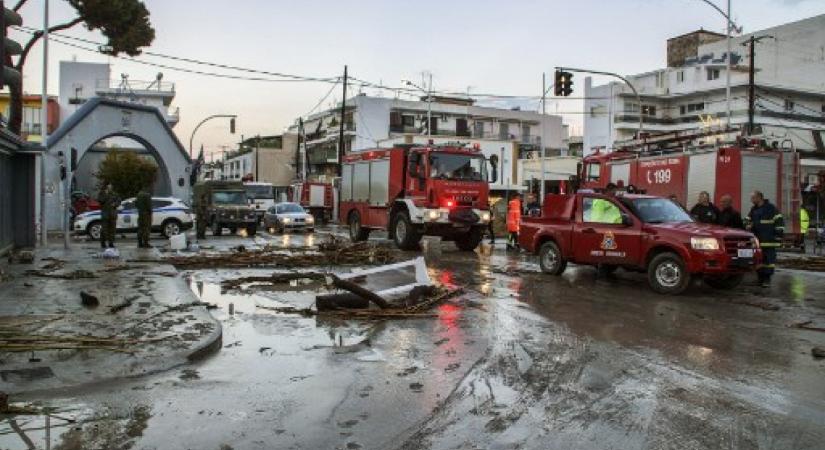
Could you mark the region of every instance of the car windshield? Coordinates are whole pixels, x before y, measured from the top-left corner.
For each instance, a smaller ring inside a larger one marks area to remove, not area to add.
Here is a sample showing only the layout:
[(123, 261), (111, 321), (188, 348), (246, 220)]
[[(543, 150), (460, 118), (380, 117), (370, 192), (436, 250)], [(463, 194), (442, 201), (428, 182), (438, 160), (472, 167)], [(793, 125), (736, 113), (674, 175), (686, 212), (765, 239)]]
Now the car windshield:
[(305, 212), (301, 206), (297, 204), (289, 203), (291, 204), (283, 204), (277, 206), (277, 213), (301, 213)]
[(669, 199), (661, 198), (641, 198), (629, 201), (629, 205), (642, 221), (646, 223), (692, 222), (691, 217), (678, 205)]
[(481, 156), (473, 156), (461, 154), (439, 153), (434, 153), (429, 156), (430, 170), (430, 177), (434, 179), (441, 179), (471, 181), (487, 181), (486, 160)]
[(242, 204), (246, 204), (247, 200), (246, 193), (241, 191), (219, 191), (217, 192), (213, 192), (213, 203), (218, 205), (223, 204), (235, 205)]
[(274, 190), (274, 186), (268, 185), (246, 185), (245, 188), (248, 198), (253, 199), (275, 199)]

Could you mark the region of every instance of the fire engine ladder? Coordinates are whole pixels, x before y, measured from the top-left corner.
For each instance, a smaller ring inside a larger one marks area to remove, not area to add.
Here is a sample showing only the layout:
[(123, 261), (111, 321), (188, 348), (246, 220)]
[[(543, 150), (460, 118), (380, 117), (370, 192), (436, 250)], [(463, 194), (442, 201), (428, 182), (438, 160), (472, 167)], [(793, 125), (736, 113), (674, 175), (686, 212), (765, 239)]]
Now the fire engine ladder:
[(651, 153), (682, 150), (695, 145), (694, 141), (711, 138), (713, 140), (704, 144), (711, 145), (719, 143), (734, 143), (740, 136), (740, 131), (736, 129), (721, 127), (710, 127), (702, 130), (692, 130), (678, 131), (651, 136), (644, 136), (638, 139), (617, 142), (614, 146), (614, 150), (636, 153)]

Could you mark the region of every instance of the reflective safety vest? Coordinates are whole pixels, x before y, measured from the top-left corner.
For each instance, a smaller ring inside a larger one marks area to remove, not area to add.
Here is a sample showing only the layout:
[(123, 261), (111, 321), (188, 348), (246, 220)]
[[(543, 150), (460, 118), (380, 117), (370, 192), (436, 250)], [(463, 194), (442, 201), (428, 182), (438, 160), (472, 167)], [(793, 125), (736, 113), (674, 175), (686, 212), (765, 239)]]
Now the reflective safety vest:
[(597, 198), (593, 200), (590, 217), (590, 221), (595, 223), (622, 224), (621, 212), (617, 206), (608, 200)]
[(779, 247), (784, 231), (784, 219), (781, 213), (766, 198), (761, 206), (753, 206), (748, 215), (749, 221), (749, 229), (759, 240), (763, 247)]
[(810, 220), (808, 211), (804, 208), (800, 208), (800, 230), (803, 235), (807, 234), (810, 224)]
[(508, 205), (507, 222), (507, 226), (508, 232), (514, 233), (518, 233), (520, 228), (521, 210), (521, 201), (518, 199), (514, 199), (509, 201)]

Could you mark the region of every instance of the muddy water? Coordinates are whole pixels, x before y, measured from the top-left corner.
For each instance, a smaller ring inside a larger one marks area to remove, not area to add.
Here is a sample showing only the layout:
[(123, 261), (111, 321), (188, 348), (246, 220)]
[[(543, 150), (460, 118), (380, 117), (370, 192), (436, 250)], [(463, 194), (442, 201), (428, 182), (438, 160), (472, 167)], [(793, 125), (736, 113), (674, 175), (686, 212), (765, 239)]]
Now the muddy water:
[[(450, 244), (425, 243), (430, 276), (441, 284), (465, 286), (468, 295), (438, 308), (439, 318), (377, 322), (321, 320), (266, 311), (265, 306), (309, 307), (320, 286), (290, 286), (286, 290), (221, 291), (220, 280), (272, 271), (205, 270), (188, 273), (191, 288), (199, 297), (220, 307), (212, 312), (224, 325), (223, 349), (205, 360), (170, 372), (122, 382), (30, 397), (81, 421), (78, 426), (53, 428), (59, 419), (51, 419), (51, 448), (222, 448), (407, 448), (820, 448), (825, 439), (825, 362), (812, 359), (810, 347), (825, 344), (825, 334), (789, 328), (788, 324), (808, 319), (825, 327), (825, 277), (797, 272), (779, 272), (772, 290), (749, 288), (726, 294), (696, 285), (684, 297), (666, 298), (653, 294), (639, 275), (619, 273), (615, 279), (598, 279), (590, 268), (572, 268), (560, 278), (538, 275), (532, 258), (495, 251), (492, 255), (457, 253)], [(16, 427), (41, 448), (45, 438), (43, 417), (17, 418)], [(8, 421), (0, 427), (0, 448), (28, 448)], [(275, 237), (285, 245), (303, 245), (304, 237)], [(779, 305), (779, 311), (764, 310), (746, 303)]]

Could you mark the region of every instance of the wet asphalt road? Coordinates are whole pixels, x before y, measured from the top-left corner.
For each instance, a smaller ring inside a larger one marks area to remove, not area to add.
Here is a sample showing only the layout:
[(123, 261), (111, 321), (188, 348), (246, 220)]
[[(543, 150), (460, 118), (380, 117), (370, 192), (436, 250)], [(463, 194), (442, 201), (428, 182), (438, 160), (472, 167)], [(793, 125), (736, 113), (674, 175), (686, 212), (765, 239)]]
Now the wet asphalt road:
[[(259, 306), (310, 306), (318, 286), (302, 285), (283, 291), (221, 292), (220, 280), (272, 270), (200, 270), (187, 273), (193, 290), (203, 299), (221, 306), (213, 312), (224, 324), (223, 349), (206, 360), (165, 373), (98, 386), (30, 396), (26, 399), (57, 408), (59, 415), (79, 418), (80, 425), (70, 426), (51, 418), (51, 448), (60, 449), (257, 449), (507, 449), (824, 448), (825, 437), (825, 360), (814, 360), (810, 348), (825, 345), (825, 333), (787, 327), (810, 319), (814, 326), (825, 327), (825, 274), (785, 271), (778, 273), (772, 289), (746, 288), (730, 294), (697, 285), (680, 297), (662, 297), (649, 290), (643, 276), (619, 272), (615, 279), (598, 279), (594, 269), (572, 267), (560, 278), (540, 275), (531, 256), (456, 252), (451, 244), (428, 241), (424, 253), (433, 279), (447, 285), (465, 286), (467, 294), (438, 308), (439, 318), (377, 322), (323, 320), (272, 312)], [(39, 449), (45, 446), (44, 417), (18, 417), (14, 423)], [(0, 425), (0, 449), (28, 448), (9, 421)], [(278, 245), (304, 245), (305, 236), (264, 237)], [(243, 239), (223, 238), (214, 242), (229, 246)]]

